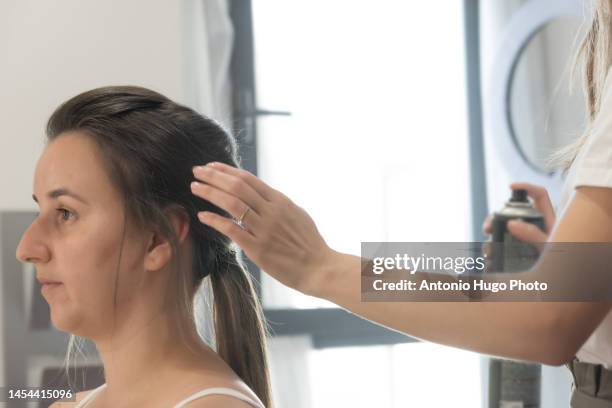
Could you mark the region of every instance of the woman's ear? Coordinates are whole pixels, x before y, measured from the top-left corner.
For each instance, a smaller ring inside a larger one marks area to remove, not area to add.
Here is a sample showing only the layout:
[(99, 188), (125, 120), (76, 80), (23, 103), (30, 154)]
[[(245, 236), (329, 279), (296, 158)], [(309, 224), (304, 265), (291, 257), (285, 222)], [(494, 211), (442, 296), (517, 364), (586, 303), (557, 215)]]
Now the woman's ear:
[[(145, 257), (145, 270), (161, 270), (172, 258), (172, 247), (169, 239), (157, 229), (152, 232), (151, 236)], [(177, 237), (179, 246), (182, 244), (187, 237), (189, 232), (189, 218), (186, 212), (183, 210), (170, 209), (165, 211), (169, 221)]]

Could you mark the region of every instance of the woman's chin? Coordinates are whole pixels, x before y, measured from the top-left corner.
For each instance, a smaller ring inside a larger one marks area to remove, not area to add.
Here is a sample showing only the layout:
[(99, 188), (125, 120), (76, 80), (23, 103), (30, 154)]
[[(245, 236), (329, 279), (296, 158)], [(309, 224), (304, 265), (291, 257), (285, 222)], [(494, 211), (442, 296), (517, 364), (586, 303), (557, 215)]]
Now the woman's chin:
[(55, 318), (52, 312), (51, 315), (51, 323), (53, 327), (57, 330), (65, 332), (71, 332), (70, 327), (73, 325), (66, 324), (66, 322), (62, 319)]
[(76, 334), (75, 331), (78, 327), (76, 320), (66, 315), (65, 310), (61, 310), (55, 306), (50, 306), (50, 319), (52, 326), (56, 329), (60, 331)]

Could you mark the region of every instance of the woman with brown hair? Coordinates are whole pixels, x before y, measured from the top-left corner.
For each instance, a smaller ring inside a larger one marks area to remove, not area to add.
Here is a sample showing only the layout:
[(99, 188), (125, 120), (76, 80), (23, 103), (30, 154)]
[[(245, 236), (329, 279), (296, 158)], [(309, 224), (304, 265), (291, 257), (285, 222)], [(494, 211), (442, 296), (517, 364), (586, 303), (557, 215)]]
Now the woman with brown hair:
[[(71, 334), (69, 357), (77, 336), (94, 342), (103, 362), (105, 383), (92, 392), (78, 392), (76, 403), (58, 402), (52, 406), (177, 408), (188, 407), (271, 407), (271, 401), (266, 352), (266, 332), (258, 297), (233, 243), (225, 236), (197, 221), (196, 214), (203, 210), (227, 214), (208, 202), (192, 195), (189, 186), (189, 176), (194, 165), (215, 160), (237, 167), (235, 140), (215, 122), (153, 91), (138, 87), (123, 86), (99, 88), (77, 95), (60, 106), (48, 120), (47, 144), (36, 166), (33, 197), (40, 207), (40, 213), (23, 235), (16, 254), (20, 261), (33, 263), (55, 327)], [(194, 298), (201, 288), (211, 306), (215, 337), (213, 346), (206, 345), (199, 333), (194, 314)]]

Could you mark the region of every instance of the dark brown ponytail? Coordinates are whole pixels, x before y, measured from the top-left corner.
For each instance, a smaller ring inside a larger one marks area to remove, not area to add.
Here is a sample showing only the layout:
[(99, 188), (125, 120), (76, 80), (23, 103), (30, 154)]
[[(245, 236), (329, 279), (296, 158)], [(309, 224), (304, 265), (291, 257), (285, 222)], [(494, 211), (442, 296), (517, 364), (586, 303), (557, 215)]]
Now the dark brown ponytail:
[(266, 352), (266, 334), (261, 306), (249, 276), (237, 254), (232, 251), (219, 258), (218, 268), (210, 276), (214, 299), (213, 313), (214, 317), (217, 348), (218, 353), (259, 397), (267, 408), (271, 403)]

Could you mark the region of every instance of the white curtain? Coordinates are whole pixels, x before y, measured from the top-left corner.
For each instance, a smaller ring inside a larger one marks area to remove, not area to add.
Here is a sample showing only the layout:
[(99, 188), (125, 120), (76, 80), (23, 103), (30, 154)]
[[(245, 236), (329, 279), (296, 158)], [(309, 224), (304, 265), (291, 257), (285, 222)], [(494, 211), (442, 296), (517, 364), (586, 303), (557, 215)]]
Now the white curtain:
[(310, 336), (288, 336), (286, 337), (275, 337), (269, 340), (269, 357), (274, 408), (311, 408), (310, 395), (310, 389), (308, 355), (308, 351), (313, 348)]
[(185, 100), (188, 105), (222, 124), (227, 129), (231, 131), (232, 127), (232, 116), (230, 64), (234, 37), (234, 33), (229, 14), (229, 6), (227, 0), (184, 0), (184, 46)]

